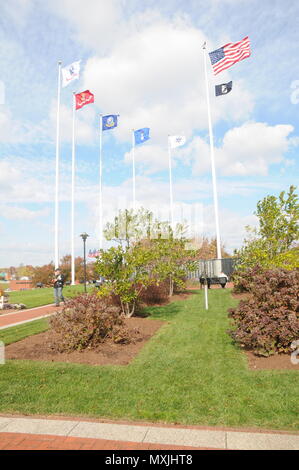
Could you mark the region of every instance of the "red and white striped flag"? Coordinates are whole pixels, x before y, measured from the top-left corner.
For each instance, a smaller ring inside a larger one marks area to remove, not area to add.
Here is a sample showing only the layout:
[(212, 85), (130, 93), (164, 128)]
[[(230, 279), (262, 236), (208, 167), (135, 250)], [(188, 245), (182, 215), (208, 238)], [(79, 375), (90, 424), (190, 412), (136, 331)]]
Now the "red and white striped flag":
[(230, 67), (237, 62), (241, 61), (251, 55), (250, 44), (249, 37), (247, 36), (240, 41), (236, 43), (229, 43), (218, 49), (209, 53), (210, 58), (213, 69), (215, 75)]

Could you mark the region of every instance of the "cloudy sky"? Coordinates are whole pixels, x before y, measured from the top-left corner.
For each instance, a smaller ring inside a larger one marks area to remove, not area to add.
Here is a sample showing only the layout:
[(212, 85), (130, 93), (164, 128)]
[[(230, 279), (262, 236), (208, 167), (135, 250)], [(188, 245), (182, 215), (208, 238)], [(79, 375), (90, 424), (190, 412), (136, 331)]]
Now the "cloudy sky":
[[(119, 127), (104, 133), (103, 148), (104, 172), (103, 176), (105, 220), (111, 220), (119, 208), (128, 207), (132, 202), (132, 175), (131, 130), (149, 126), (151, 139), (136, 149), (137, 196), (138, 204), (151, 209), (161, 217), (168, 217), (169, 201), (167, 135), (186, 135), (186, 145), (172, 151), (176, 221), (184, 218), (198, 227), (199, 235), (214, 235), (215, 230), (202, 43), (207, 40), (207, 50), (212, 51), (229, 42), (236, 42), (248, 35), (251, 43), (252, 56), (214, 77), (210, 64), (208, 68), (215, 149), (221, 240), (231, 252), (242, 244), (245, 226), (256, 224), (254, 213), (257, 201), (269, 194), (277, 194), (298, 181), (298, 154), (299, 64), (297, 52), (299, 7), (297, 0), (204, 0), (146, 0), (142, 2), (135, 0), (10, 0), (0, 5), (0, 267), (23, 264), (44, 264), (54, 259), (55, 138), (57, 99), (57, 61), (61, 60), (64, 66), (81, 59), (81, 78), (62, 90), (61, 100), (60, 230), (59, 243), (60, 255), (70, 253), (70, 228), (72, 93), (88, 89), (95, 94), (95, 104), (87, 106), (76, 112), (76, 254), (82, 254), (82, 241), (79, 236), (84, 230), (89, 234), (88, 249), (99, 248), (99, 114), (119, 114)], [(214, 97), (214, 85), (233, 80), (233, 91), (226, 96)]]

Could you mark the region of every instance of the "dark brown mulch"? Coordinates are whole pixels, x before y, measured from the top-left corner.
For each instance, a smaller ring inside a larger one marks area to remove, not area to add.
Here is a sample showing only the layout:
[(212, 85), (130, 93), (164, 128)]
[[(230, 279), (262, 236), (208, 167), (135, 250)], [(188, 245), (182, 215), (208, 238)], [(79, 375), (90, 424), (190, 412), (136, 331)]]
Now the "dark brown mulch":
[(275, 369), (284, 370), (288, 369), (289, 370), (294, 370), (299, 371), (299, 364), (292, 364), (291, 359), (291, 354), (276, 354), (272, 356), (266, 357), (261, 357), (254, 355), (252, 352), (248, 351), (246, 352), (249, 368), (253, 370), (264, 370), (266, 369), (271, 370)]
[(49, 345), (49, 341), (50, 331), (28, 337), (21, 341), (6, 346), (5, 353), (7, 359), (26, 359), (40, 361), (75, 363), (81, 363), (93, 365), (126, 365), (134, 358), (145, 344), (165, 322), (163, 321), (135, 317), (126, 319), (125, 320), (126, 327), (131, 331), (135, 342), (127, 344), (115, 344), (111, 339), (107, 339), (105, 342), (100, 344), (96, 351), (87, 349), (81, 352), (78, 351), (69, 353), (57, 353), (52, 351)]

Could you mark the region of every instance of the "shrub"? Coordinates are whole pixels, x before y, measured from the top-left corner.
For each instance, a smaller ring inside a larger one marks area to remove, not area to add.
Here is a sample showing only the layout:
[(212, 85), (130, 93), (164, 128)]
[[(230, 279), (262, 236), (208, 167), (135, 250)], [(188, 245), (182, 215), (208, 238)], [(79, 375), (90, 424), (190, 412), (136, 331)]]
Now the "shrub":
[(291, 344), (293, 340), (298, 340), (299, 336), (299, 300), (298, 296), (299, 288), (299, 270), (291, 271), (280, 269), (273, 269), (258, 273), (249, 281), (247, 287), (251, 295), (249, 299), (241, 301), (236, 308), (229, 309), (229, 316), (232, 318), (235, 329), (228, 332), (232, 337), (240, 346), (253, 351), (257, 355), (267, 356), (283, 352), (291, 352)]
[(254, 286), (254, 281), (255, 277), (263, 272), (263, 270), (260, 265), (257, 265), (252, 268), (249, 268), (245, 270), (237, 270), (233, 273), (232, 277), (232, 281), (234, 285), (233, 292), (236, 293), (250, 292), (251, 290)]
[(148, 305), (159, 304), (163, 303), (167, 301), (169, 297), (169, 282), (165, 281), (164, 281), (157, 284), (153, 284), (146, 287), (141, 293), (140, 297), (140, 301)]
[(51, 318), (50, 325), (52, 330), (51, 345), (52, 349), (61, 352), (70, 352), (76, 350), (81, 350), (87, 348), (95, 348), (107, 338), (111, 338), (117, 342), (130, 342), (129, 334), (124, 325), (124, 321), (120, 314), (120, 308), (111, 305), (107, 299), (101, 299), (97, 294), (84, 294), (67, 301), (62, 311)]

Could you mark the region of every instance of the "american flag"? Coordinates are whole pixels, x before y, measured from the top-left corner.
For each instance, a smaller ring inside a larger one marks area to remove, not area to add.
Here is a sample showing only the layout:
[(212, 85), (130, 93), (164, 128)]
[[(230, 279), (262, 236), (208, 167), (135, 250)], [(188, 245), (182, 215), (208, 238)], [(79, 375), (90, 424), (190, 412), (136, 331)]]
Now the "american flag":
[(92, 251), (93, 250), (89, 250), (88, 257), (89, 258), (95, 258), (99, 256), (100, 255), (100, 251), (95, 249)]
[(251, 54), (249, 37), (247, 36), (240, 41), (236, 43), (229, 43), (218, 49), (209, 53), (210, 58), (213, 69), (215, 75), (230, 67), (234, 64), (250, 56)]

